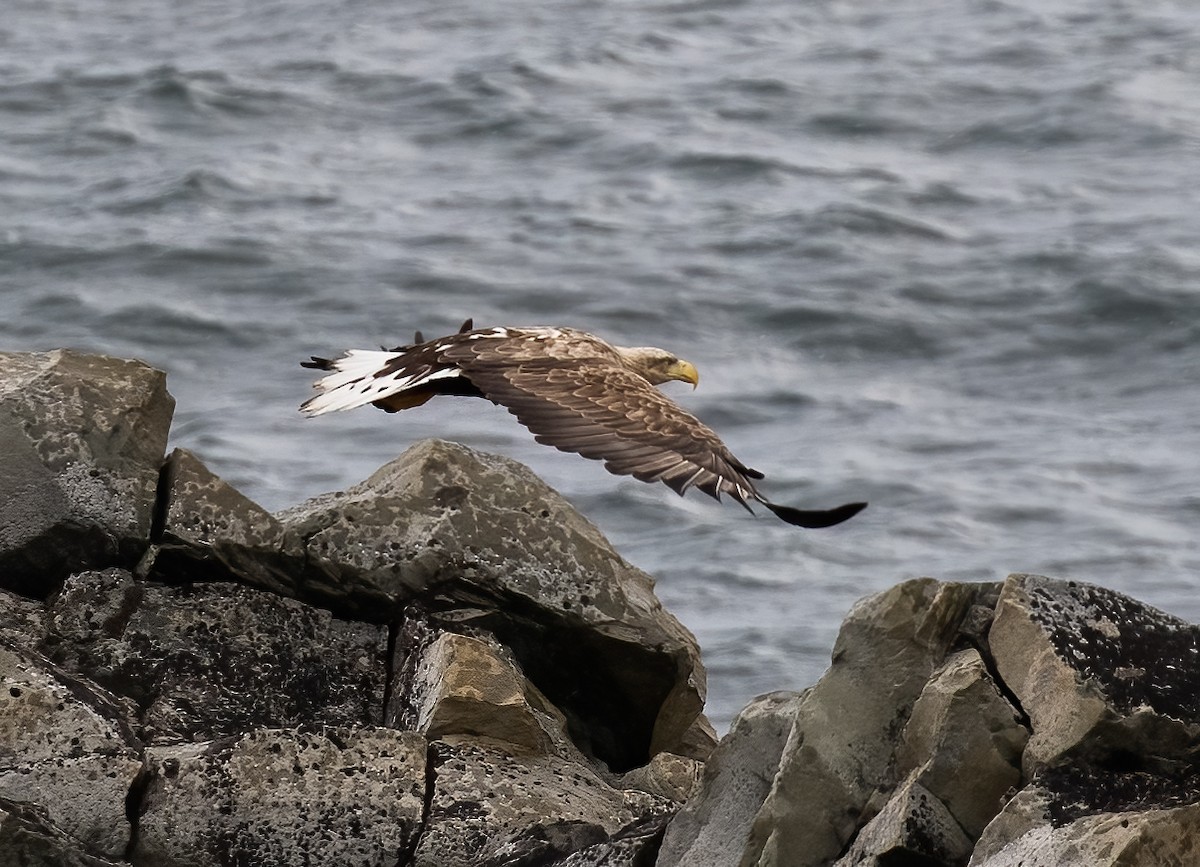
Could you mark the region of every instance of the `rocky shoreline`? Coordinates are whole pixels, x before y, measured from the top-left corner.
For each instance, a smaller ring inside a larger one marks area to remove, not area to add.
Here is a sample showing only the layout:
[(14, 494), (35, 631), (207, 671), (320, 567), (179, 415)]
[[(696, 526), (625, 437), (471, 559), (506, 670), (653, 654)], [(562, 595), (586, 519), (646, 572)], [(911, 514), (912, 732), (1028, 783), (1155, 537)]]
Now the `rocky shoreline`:
[(1112, 865), (1200, 863), (1200, 630), (1103, 587), (1021, 574), (991, 585), (912, 580), (858, 603), (842, 626), (827, 674), (808, 691), (761, 696), (744, 709), (719, 745), (703, 714), (705, 676), (695, 638), (657, 602), (650, 577), (623, 561), (596, 529), (524, 467), (450, 443), (423, 441), (355, 487), (271, 515), (228, 485), (184, 448), (164, 455), (174, 405), (162, 373), (135, 361), (59, 351), (0, 356), (0, 863), (62, 865), (662, 865)]

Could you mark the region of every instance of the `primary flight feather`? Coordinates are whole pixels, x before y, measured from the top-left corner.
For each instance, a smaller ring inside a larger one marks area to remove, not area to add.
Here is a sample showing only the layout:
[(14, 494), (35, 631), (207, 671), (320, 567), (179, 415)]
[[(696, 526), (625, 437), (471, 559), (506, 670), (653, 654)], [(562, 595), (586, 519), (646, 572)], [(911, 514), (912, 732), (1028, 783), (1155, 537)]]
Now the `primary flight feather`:
[(336, 360), (315, 357), (303, 366), (330, 372), (313, 385), (319, 392), (300, 407), (309, 417), (370, 404), (390, 412), (415, 407), (440, 394), (482, 396), (506, 408), (544, 444), (602, 461), (609, 471), (649, 482), (661, 481), (682, 495), (692, 486), (719, 500), (724, 492), (749, 509), (749, 500), (760, 502), (784, 521), (802, 527), (826, 527), (850, 519), (867, 504), (849, 503), (830, 510), (801, 510), (771, 503), (754, 486), (764, 475), (740, 462), (709, 428), (654, 387), (673, 379), (698, 385), (697, 368), (664, 350), (648, 347), (619, 347), (580, 330), (552, 327), (502, 327), (474, 329), (469, 319), (457, 334), (426, 341), (418, 331), (414, 343), (389, 350), (350, 350)]

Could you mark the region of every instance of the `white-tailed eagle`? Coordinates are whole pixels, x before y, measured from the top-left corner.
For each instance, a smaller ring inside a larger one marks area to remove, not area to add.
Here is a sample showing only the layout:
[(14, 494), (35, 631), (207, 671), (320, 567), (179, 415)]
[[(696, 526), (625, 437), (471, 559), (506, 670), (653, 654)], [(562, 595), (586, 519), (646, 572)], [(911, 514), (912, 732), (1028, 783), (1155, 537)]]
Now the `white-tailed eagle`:
[(696, 367), (659, 348), (614, 346), (584, 331), (552, 327), (501, 327), (474, 329), (469, 319), (457, 334), (426, 341), (418, 331), (414, 343), (389, 350), (350, 350), (336, 360), (315, 357), (301, 365), (330, 372), (313, 386), (320, 392), (302, 405), (301, 411), (310, 416), (371, 404), (390, 412), (421, 405), (438, 394), (480, 396), (505, 407), (544, 444), (604, 462), (607, 470), (649, 482), (661, 481), (681, 495), (692, 486), (719, 500), (724, 492), (749, 509), (749, 500), (758, 501), (787, 523), (804, 527), (828, 527), (851, 518), (867, 504), (849, 503), (830, 510), (801, 510), (770, 503), (754, 486), (764, 475), (740, 462), (709, 428), (654, 387), (673, 379), (698, 384)]

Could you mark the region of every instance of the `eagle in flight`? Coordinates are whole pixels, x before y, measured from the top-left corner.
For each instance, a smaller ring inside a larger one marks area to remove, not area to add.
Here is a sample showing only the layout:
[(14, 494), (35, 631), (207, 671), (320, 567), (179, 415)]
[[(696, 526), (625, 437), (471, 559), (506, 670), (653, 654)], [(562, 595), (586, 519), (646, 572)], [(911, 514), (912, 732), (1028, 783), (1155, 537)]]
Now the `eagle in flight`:
[(349, 350), (339, 359), (314, 358), (302, 366), (330, 372), (313, 385), (320, 392), (300, 406), (308, 417), (370, 404), (390, 412), (418, 406), (438, 395), (480, 396), (505, 407), (544, 444), (603, 462), (608, 471), (648, 482), (662, 481), (682, 496), (692, 486), (719, 500), (723, 492), (750, 510), (749, 501), (757, 501), (787, 523), (808, 528), (832, 526), (855, 516), (867, 503), (850, 503), (828, 510), (802, 510), (770, 503), (754, 486), (764, 475), (740, 462), (713, 431), (654, 387), (674, 379), (698, 385), (699, 374), (693, 365), (660, 348), (614, 346), (584, 331), (554, 327), (498, 327), (475, 329), (468, 319), (457, 334), (426, 341), (418, 331), (412, 344), (388, 350)]

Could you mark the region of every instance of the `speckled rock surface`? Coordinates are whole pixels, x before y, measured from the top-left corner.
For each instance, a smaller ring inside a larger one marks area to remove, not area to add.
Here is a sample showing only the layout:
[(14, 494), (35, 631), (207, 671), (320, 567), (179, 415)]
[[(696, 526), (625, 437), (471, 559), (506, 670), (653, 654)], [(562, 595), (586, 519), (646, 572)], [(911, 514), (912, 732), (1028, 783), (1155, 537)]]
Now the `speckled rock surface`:
[(118, 867), (126, 862), (92, 855), (82, 850), (81, 844), (53, 824), (44, 808), (33, 804), (0, 797), (0, 855), (1, 863), (15, 867)]
[(977, 650), (969, 649), (952, 655), (926, 684), (904, 728), (897, 754), (897, 775), (915, 773), (914, 779), (941, 801), (967, 834), (974, 840), (1001, 809), (1007, 793), (1019, 787), (1021, 756), (1029, 734), (1012, 706), (996, 687)]
[(964, 863), (972, 851), (972, 842), (940, 800), (919, 784), (913, 775), (890, 798), (881, 811), (860, 830), (846, 854), (836, 860), (832, 867), (879, 867), (890, 864), (906, 864), (951, 865)]
[(1153, 809), (1131, 813), (1107, 813), (1085, 817), (1065, 825), (1040, 824), (999, 850), (986, 855), (981, 847), (969, 863), (970, 867), (1063, 867), (1067, 865), (1086, 865), (1090, 867), (1193, 867), (1200, 862), (1200, 803), (1176, 808)]
[(175, 403), (165, 388), (165, 374), (138, 362), (57, 349), (47, 353), (0, 353), (0, 498), (0, 584), (30, 597), (45, 597), (73, 569), (135, 564), (148, 543), (157, 481)]
[(585, 767), (551, 756), (513, 753), (507, 744), (482, 738), (454, 737), (431, 744), (433, 787), (427, 822), (413, 857), (413, 867), (471, 867), (501, 858), (532, 858), (535, 852), (543, 863), (553, 863), (552, 855), (564, 855), (602, 841), (642, 815), (669, 811), (672, 805), (648, 795), (617, 790)]
[(1139, 741), (1156, 755), (1189, 752), (1200, 737), (1200, 629), (1116, 592), (1080, 582), (1065, 582), (1032, 575), (1013, 575), (1006, 581), (988, 639), (999, 673), (1029, 716), (1033, 733), (1023, 758), (1027, 776), (1087, 741), (1118, 740), (1124, 751), (1140, 751)]
[(337, 620), (329, 612), (234, 583), (173, 586), (135, 580), (129, 573), (117, 569), (71, 576), (49, 608), (50, 635), (44, 646), (57, 662), (133, 700), (139, 706), (141, 737), (148, 742), (215, 739), (255, 728), (321, 723), (335, 725), (380, 722), (386, 678), (387, 631), (379, 626)]
[(130, 709), (92, 684), (71, 677), (34, 653), (0, 643), (0, 797), (36, 804), (43, 808), (49, 821), (76, 839), (93, 854), (114, 858), (123, 858), (131, 837), (124, 807), (126, 795), (141, 769), (140, 746), (126, 723)]
[(272, 515), (211, 472), (200, 459), (186, 449), (177, 448), (168, 456), (164, 469), (165, 518), (158, 538), (150, 571), (151, 577), (176, 583), (184, 581), (237, 581), (289, 596), (301, 595), (297, 587), (304, 568), (304, 554), (301, 540), (286, 532)]
[(618, 771), (638, 766), (658, 751), (688, 752), (687, 738), (703, 707), (705, 680), (695, 639), (658, 603), (650, 577), (621, 560), (598, 531), (528, 469), (512, 461), (440, 441), (424, 441), (346, 492), (317, 498), (278, 516), (287, 529), (303, 539), (314, 576), (333, 576), (322, 592), (341, 595), (345, 604), (369, 602), (369, 616), (399, 612), (404, 603), (417, 598), (448, 620), (469, 619), (509, 648), (531, 682), (564, 712), (577, 745)]
[(411, 847), (420, 825), (424, 805), (426, 741), (422, 736), (383, 728), (325, 727), (318, 730), (259, 730), (213, 743), (155, 747), (146, 751), (151, 774), (141, 805), (138, 837), (132, 861), (140, 867), (175, 867), (186, 864), (302, 865), (315, 864), (394, 867)]

